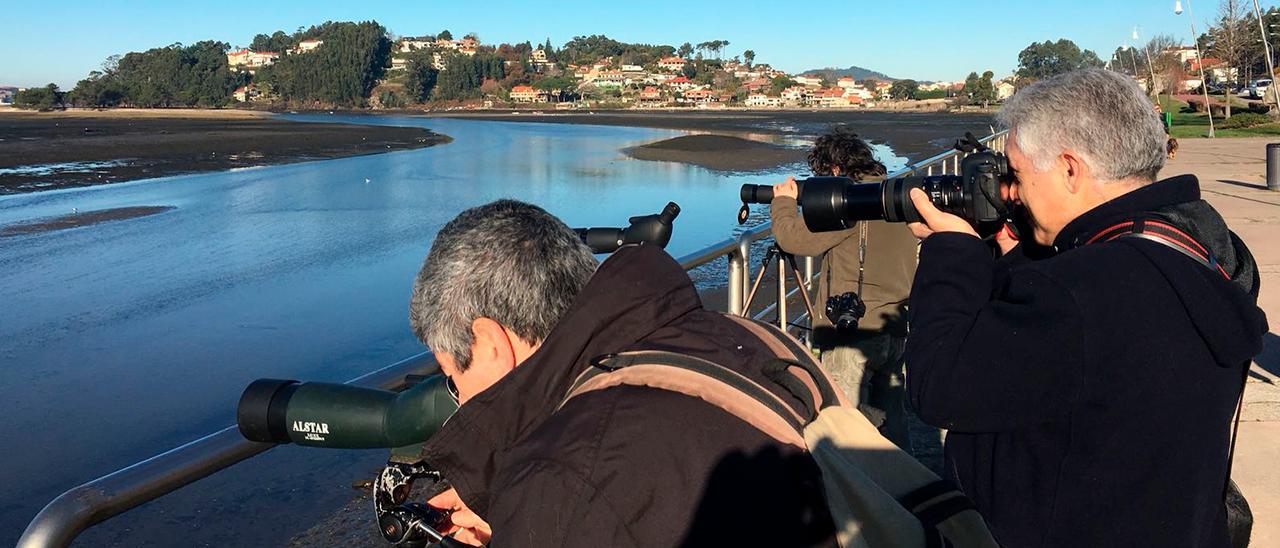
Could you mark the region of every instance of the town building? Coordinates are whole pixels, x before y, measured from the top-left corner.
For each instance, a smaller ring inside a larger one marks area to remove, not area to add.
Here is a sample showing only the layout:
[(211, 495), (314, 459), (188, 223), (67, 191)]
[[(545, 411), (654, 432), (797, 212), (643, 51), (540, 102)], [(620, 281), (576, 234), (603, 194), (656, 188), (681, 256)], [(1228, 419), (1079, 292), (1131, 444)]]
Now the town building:
[(782, 91), (781, 96), (782, 101), (787, 104), (794, 104), (796, 105), (805, 103), (807, 97), (809, 93), (807, 88), (803, 86), (790, 86)]
[(684, 102), (697, 104), (716, 103), (720, 102), (722, 98), (719, 93), (709, 89), (693, 89), (682, 93)]
[(760, 93), (754, 93), (749, 95), (744, 104), (749, 107), (766, 108), (774, 108), (781, 107), (783, 103), (782, 97), (773, 97)]
[(661, 91), (656, 87), (650, 86), (643, 89), (639, 94), (639, 100), (644, 103), (654, 103), (663, 101)]
[(547, 53), (540, 47), (531, 52), (531, 57), (532, 61), (536, 64), (546, 64), (548, 61)]
[(995, 84), (996, 97), (997, 101), (1003, 101), (1013, 96), (1016, 91), (1016, 86), (1007, 80), (1001, 80)]
[(667, 81), (667, 85), (672, 88), (678, 91), (687, 91), (697, 86), (693, 82), (686, 77), (680, 76)]
[(844, 97), (849, 98), (857, 98), (863, 101), (869, 101), (875, 97), (874, 93), (860, 86), (853, 86), (849, 87), (844, 87)]
[(393, 57), (391, 60), (391, 65), (388, 70), (393, 71), (401, 71), (407, 68), (408, 59), (401, 57)]
[(227, 59), (229, 68), (236, 70), (247, 70), (252, 72), (252, 69), (270, 65), (276, 61), (281, 55), (276, 52), (256, 52), (247, 49), (243, 49), (227, 53)]
[(820, 87), (822, 83), (822, 78), (818, 76), (798, 75), (792, 78), (798, 84), (808, 87)]
[(414, 51), (426, 49), (432, 47), (435, 42), (433, 39), (429, 39), (425, 37), (415, 38), (411, 37), (407, 37), (400, 40), (397, 47), (398, 51), (402, 53), (408, 53)]
[(1178, 46), (1166, 48), (1161, 51), (1161, 54), (1171, 54), (1177, 56), (1180, 63), (1188, 63), (1198, 58), (1198, 53), (1196, 47), (1192, 46)]
[(306, 53), (315, 50), (323, 44), (323, 40), (312, 39), (308, 39), (299, 42), (295, 47), (290, 50), (290, 53), (297, 54)]
[[(1204, 73), (1211, 81), (1222, 82), (1230, 80), (1235, 80), (1238, 75), (1238, 69), (1229, 66), (1224, 62), (1215, 58), (1207, 58), (1203, 59)], [(1200, 75), (1201, 61), (1196, 59), (1187, 62), (1187, 72), (1197, 77)]]
[(687, 63), (683, 58), (672, 56), (674, 57), (666, 57), (659, 60), (657, 66), (661, 69), (671, 71), (681, 71)]
[(741, 85), (750, 93), (759, 92), (770, 88), (772, 84), (770, 80), (763, 78), (751, 79), (753, 80), (744, 81)]
[(236, 101), (243, 102), (248, 102), (256, 100), (260, 98), (262, 94), (257, 86), (253, 84), (240, 87), (233, 91), (233, 96)]
[(544, 103), (548, 101), (547, 93), (536, 89), (531, 86), (523, 85), (519, 85), (512, 88), (510, 94), (511, 100), (515, 102), (528, 103)]

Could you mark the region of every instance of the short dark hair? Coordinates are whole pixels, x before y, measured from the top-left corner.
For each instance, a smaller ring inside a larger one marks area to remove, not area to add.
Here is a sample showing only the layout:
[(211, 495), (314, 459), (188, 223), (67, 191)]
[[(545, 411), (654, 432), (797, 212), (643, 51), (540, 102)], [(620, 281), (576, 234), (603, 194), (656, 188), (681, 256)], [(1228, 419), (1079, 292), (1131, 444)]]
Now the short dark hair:
[(851, 129), (846, 127), (837, 127), (818, 138), (808, 155), (808, 162), (813, 175), (824, 176), (832, 175), (834, 167), (840, 167), (841, 175), (857, 180), (867, 177), (881, 177), (886, 175), (886, 167), (876, 159), (870, 146)]

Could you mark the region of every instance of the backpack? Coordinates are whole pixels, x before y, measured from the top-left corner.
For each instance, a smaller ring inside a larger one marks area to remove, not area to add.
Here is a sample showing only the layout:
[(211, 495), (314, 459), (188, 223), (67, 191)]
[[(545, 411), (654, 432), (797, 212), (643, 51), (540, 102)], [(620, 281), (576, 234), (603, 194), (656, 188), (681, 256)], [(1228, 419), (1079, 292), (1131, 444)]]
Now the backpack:
[(938, 547), (985, 548), (998, 546), (970, 499), (888, 440), (848, 400), (800, 343), (772, 325), (731, 315), (725, 315), (765, 343), (777, 357), (766, 367), (765, 375), (806, 404), (803, 415), (766, 388), (731, 369), (704, 359), (673, 352), (644, 350), (600, 356), (575, 380), (559, 407), (580, 394), (622, 385), (648, 387), (676, 392), (704, 400), (741, 419), (780, 442), (806, 450), (820, 468), (829, 510), (836, 526), (836, 536), (841, 547)]

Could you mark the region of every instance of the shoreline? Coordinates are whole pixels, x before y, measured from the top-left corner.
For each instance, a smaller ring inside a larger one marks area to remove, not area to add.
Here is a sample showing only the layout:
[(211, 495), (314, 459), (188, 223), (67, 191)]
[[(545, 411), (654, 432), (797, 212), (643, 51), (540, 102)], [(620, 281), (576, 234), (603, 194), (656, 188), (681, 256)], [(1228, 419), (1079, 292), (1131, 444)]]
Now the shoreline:
[(669, 129), (728, 136), (767, 142), (787, 137), (811, 140), (836, 125), (851, 126), (865, 139), (873, 143), (886, 144), (910, 162), (921, 160), (948, 148), (968, 130), (979, 136), (989, 134), (995, 118), (989, 113), (964, 113), (879, 110), (726, 110), (681, 111), (663, 110), (636, 110), (585, 112), (575, 111), (531, 111), (403, 112), (398, 115), (428, 118), (440, 118), (511, 122), (575, 124)]
[(421, 148), (448, 143), (451, 138), (422, 128), (290, 121), (262, 111), (178, 109), (125, 109), (98, 111), (73, 109), (68, 111), (42, 112), (21, 111), (0, 113), (0, 195), (18, 194), (170, 176), (356, 156)]

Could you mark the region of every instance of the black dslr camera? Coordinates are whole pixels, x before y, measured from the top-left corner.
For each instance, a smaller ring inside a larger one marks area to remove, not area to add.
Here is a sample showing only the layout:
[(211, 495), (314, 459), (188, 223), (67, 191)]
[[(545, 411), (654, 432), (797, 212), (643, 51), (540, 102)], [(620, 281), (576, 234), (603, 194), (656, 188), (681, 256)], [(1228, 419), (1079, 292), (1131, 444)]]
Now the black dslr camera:
[(832, 296), (827, 299), (825, 311), (826, 315), (838, 332), (852, 332), (857, 326), (859, 321), (866, 314), (866, 306), (859, 294), (855, 292), (847, 292), (839, 295)]
[[(911, 176), (870, 183), (858, 183), (844, 177), (813, 177), (799, 181), (799, 200), (806, 226), (815, 233), (853, 228), (857, 221), (882, 219), (889, 222), (917, 222), (922, 220), (909, 197), (910, 189), (921, 188), (938, 209), (964, 218), (976, 227), (980, 233), (993, 234), (1012, 217), (1012, 210), (1003, 197), (1001, 187), (1012, 179), (1007, 157), (986, 147), (971, 134), (966, 134), (965, 138), (957, 142), (956, 149), (971, 153), (960, 162), (960, 175)], [(773, 194), (771, 186), (744, 184), (741, 189), (743, 208), (739, 216), (740, 222), (744, 221), (747, 204), (772, 202)]]

